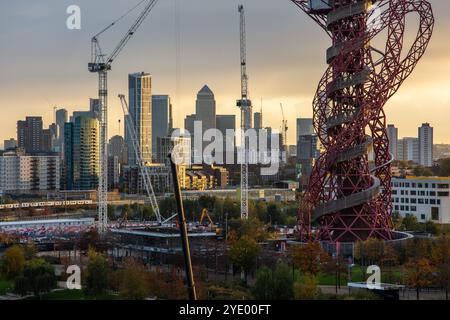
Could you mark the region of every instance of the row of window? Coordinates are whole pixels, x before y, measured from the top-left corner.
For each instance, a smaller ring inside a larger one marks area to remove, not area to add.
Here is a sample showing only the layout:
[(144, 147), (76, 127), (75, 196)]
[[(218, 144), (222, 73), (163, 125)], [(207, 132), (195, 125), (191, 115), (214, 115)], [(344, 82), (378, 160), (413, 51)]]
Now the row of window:
[(406, 206), (400, 205), (402, 206), (396, 205), (394, 207), (394, 211), (410, 211), (415, 212), (417, 211), (417, 207), (415, 206)]
[(390, 200), (394, 203), (405, 203), (410, 204), (408, 203), (414, 204), (418, 203), (419, 204), (426, 204), (439, 205), (441, 204), (441, 200), (439, 199), (429, 199), (425, 198), (425, 199), (421, 198), (415, 199), (417, 198), (393, 198)]
[[(398, 211), (397, 212), (400, 210), (403, 211), (407, 211), (416, 212), (417, 210), (418, 209), (414, 206), (408, 207), (410, 206), (396, 206), (398, 205), (394, 206), (394, 211)], [(431, 210), (431, 220), (438, 221), (439, 221), (439, 208), (435, 207), (432, 207)], [(420, 214), (421, 221), (426, 219), (426, 215), (424, 214)]]
[(428, 188), (430, 187), (434, 189), (438, 188), (439, 189), (448, 189), (450, 188), (450, 184), (446, 183), (437, 183), (439, 184), (433, 183), (429, 183), (401, 182), (393, 182), (390, 184), (394, 187), (413, 188)]
[[(415, 195), (422, 196), (431, 196), (448, 197), (450, 194), (450, 192), (446, 191), (433, 191), (415, 190), (400, 190), (400, 195), (410, 195), (417, 196)], [(392, 190), (392, 194), (395, 195), (399, 194), (398, 193), (398, 190)]]

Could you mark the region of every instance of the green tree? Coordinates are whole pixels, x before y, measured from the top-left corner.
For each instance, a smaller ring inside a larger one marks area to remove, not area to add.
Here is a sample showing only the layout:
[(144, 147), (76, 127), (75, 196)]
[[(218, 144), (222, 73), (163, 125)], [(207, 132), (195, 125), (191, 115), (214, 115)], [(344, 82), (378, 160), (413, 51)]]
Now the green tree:
[(255, 267), (256, 259), (260, 253), (260, 248), (257, 242), (252, 238), (246, 235), (233, 242), (231, 246), (228, 251), (228, 255), (230, 259), (234, 266), (238, 268), (244, 272), (245, 281), (247, 284), (248, 273)]
[(22, 275), (15, 279), (15, 291), (20, 294), (24, 295), (28, 292), (32, 292), (36, 296), (40, 295), (43, 293), (51, 291), (52, 289), (56, 287), (56, 278), (54, 269), (52, 265), (51, 265), (43, 259), (39, 258), (34, 258), (26, 263), (23, 270)]
[(450, 158), (444, 158), (446, 159), (441, 159), (439, 162), (439, 175), (445, 177), (446, 177), (450, 176)]
[(424, 227), (424, 231), (433, 235), (436, 235), (438, 232), (438, 228), (437, 224), (430, 220), (429, 220), (425, 222)]
[(265, 221), (275, 225), (284, 225), (286, 221), (286, 214), (280, 210), (279, 206), (276, 204), (272, 203), (267, 206), (267, 215), (268, 221)]
[(259, 268), (257, 273), (255, 285), (252, 291), (254, 297), (258, 300), (289, 300), (293, 298), (293, 281), (292, 277), (291, 270), (286, 264), (280, 263), (279, 265), (278, 263), (274, 272), (266, 266)]
[(255, 285), (252, 291), (253, 296), (257, 300), (273, 300), (273, 276), (272, 271), (267, 266), (263, 266), (258, 269), (256, 276), (256, 280)]
[(429, 168), (420, 166), (416, 166), (413, 171), (414, 175), (417, 176), (433, 176), (433, 173), (431, 169)]
[(293, 298), (293, 282), (291, 268), (287, 265), (283, 263), (278, 264), (274, 273), (273, 280), (273, 299), (278, 300), (289, 300)]
[(87, 267), (86, 273), (85, 288), (86, 293), (90, 295), (98, 295), (104, 293), (108, 287), (108, 281), (109, 269), (107, 261), (104, 255), (96, 251), (90, 247), (88, 254), (89, 260)]
[(6, 250), (1, 260), (1, 266), (2, 272), (6, 278), (11, 279), (19, 275), (22, 271), (26, 262), (25, 251), (22, 246), (14, 245)]
[(114, 221), (115, 221), (117, 217), (116, 216), (116, 206), (111, 204), (109, 204), (107, 205), (108, 219)]
[(145, 220), (151, 220), (155, 218), (155, 215), (151, 206), (149, 205), (145, 205), (143, 208), (142, 213), (144, 221)]
[(176, 204), (175, 199), (172, 195), (171, 197), (165, 198), (159, 202), (159, 207), (161, 215), (166, 216), (170, 216), (176, 212)]
[(223, 204), (223, 208), (224, 214), (228, 214), (228, 218), (230, 219), (235, 218), (239, 218), (240, 216), (240, 206), (238, 202), (234, 201), (228, 197), (226, 197)]
[(414, 231), (419, 230), (420, 226), (417, 220), (416, 216), (410, 214), (406, 214), (404, 218), (402, 220), (401, 229), (404, 231)]
[(268, 221), (267, 212), (267, 203), (263, 201), (256, 201), (255, 205), (256, 215), (259, 221), (265, 222)]

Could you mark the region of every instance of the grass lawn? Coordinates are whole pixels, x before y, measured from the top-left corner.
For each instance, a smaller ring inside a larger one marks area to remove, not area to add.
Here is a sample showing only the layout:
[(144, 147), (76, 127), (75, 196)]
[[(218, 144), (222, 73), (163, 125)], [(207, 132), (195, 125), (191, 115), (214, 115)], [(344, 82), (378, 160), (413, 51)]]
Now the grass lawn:
[[(116, 300), (118, 297), (115, 295), (107, 294), (103, 294), (98, 296), (92, 297), (93, 296), (88, 296), (81, 290), (58, 290), (43, 295), (41, 300)], [(29, 300), (34, 300), (39, 299), (38, 297), (34, 297)]]
[(8, 280), (4, 279), (0, 279), (0, 295), (5, 295), (7, 293), (12, 291), (13, 287), (13, 281)]
[[(381, 282), (385, 282), (388, 283), (397, 281), (392, 281), (392, 278), (398, 279), (402, 279), (402, 271), (401, 267), (397, 267), (389, 268), (387, 267), (381, 270)], [(368, 276), (366, 273), (366, 267), (358, 266), (354, 266), (352, 269), (352, 273), (351, 282), (365, 282)], [(335, 275), (328, 275), (320, 272), (317, 276), (317, 285), (335, 285)], [(345, 272), (341, 274), (340, 284), (346, 286), (348, 281), (347, 273)], [(296, 280), (300, 279), (301, 275), (298, 269), (296, 269), (294, 275), (294, 279)]]

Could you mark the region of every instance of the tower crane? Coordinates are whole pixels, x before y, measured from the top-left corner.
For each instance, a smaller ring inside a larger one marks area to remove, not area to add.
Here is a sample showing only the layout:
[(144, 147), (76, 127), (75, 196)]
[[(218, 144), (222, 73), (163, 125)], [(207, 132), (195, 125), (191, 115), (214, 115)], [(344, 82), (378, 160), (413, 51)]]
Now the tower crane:
[(248, 77), (246, 69), (246, 43), (245, 20), (245, 13), (243, 5), (239, 5), (238, 10), (240, 14), (240, 47), (241, 69), (241, 99), (236, 102), (241, 111), (241, 148), (243, 151), (243, 156), (241, 160), (241, 184), (240, 188), (241, 204), (241, 219), (248, 219), (248, 162), (249, 154), (248, 138), (246, 138), (245, 132), (252, 127), (252, 103), (248, 96)]
[[(107, 161), (108, 157), (107, 150), (107, 119), (108, 103), (107, 76), (108, 72), (111, 68), (113, 62), (118, 56), (123, 49), (156, 4), (158, 0), (142, 0), (134, 7), (115, 21), (103, 29), (91, 38), (91, 61), (88, 65), (88, 70), (92, 73), (98, 73), (98, 78), (100, 113), (100, 164), (98, 188), (98, 229), (100, 233), (105, 233), (107, 226)], [(114, 26), (116, 22), (120, 20), (129, 13), (145, 1), (149, 1), (148, 2), (141, 13), (109, 56), (105, 58), (105, 56), (102, 52), (99, 42), (99, 36)]]
[(287, 147), (287, 134), (288, 128), (287, 121), (284, 114), (283, 105), (284, 104), (280, 103), (280, 106), (282, 114), (282, 145), (283, 151), (286, 151)]
[(135, 124), (131, 117), (126, 115), (129, 115), (129, 109), (124, 94), (118, 94), (125, 117), (127, 132), (131, 136), (132, 145), (140, 172), (142, 176), (145, 189), (151, 204), (153, 212), (155, 213), (158, 223), (163, 223), (158, 204), (151, 181), (149, 172), (148, 171), (148, 167), (145, 166), (141, 155), (139, 141), (137, 137)]

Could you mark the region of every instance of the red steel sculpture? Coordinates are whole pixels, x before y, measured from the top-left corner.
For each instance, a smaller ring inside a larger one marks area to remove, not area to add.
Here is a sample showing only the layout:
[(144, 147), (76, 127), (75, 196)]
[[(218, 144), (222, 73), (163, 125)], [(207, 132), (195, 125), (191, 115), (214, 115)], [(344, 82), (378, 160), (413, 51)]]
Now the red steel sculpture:
[[(332, 40), (332, 46), (327, 50), (326, 59), (329, 65), (319, 84), (313, 103), (313, 124), (324, 151), (316, 162), (310, 177), (309, 184), (300, 208), (298, 218), (299, 235), (302, 241), (317, 240), (335, 242), (352, 242), (373, 237), (389, 240), (393, 238), (391, 216), (391, 180), (390, 165), (393, 160), (388, 148), (389, 144), (386, 128), (386, 118), (383, 107), (413, 70), (426, 49), (432, 34), (434, 21), (431, 5), (427, 0), (291, 0), (321, 26)], [(404, 50), (405, 18), (410, 13), (418, 14), (419, 28), (416, 38), (408, 51)], [(388, 36), (383, 51), (374, 47), (380, 38)], [(374, 165), (369, 165), (368, 152), (372, 149), (374, 153)]]

